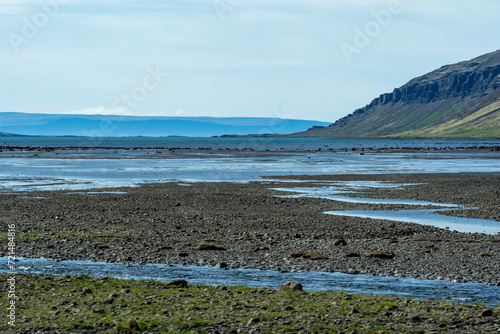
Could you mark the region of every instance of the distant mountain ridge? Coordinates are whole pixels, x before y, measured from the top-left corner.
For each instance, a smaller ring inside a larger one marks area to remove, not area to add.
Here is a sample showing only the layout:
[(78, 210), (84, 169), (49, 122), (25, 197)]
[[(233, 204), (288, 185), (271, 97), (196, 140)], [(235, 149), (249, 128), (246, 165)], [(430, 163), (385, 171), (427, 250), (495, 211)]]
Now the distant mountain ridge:
[(20, 137), (23, 135), (12, 134), (10, 133), (0, 132), (0, 137)]
[(383, 94), (374, 100), (368, 105), (324, 128), (312, 128), (296, 136), (343, 137), (379, 137), (383, 136), (414, 137), (500, 137), (500, 50), (470, 60), (446, 66), (414, 79), (403, 86), (395, 89), (392, 93)]
[(239, 117), (225, 118), (199, 117), (149, 117), (102, 115), (38, 114), (30, 113), (0, 112), (0, 131), (7, 134), (53, 136), (97, 136), (102, 137), (125, 136), (178, 136), (205, 137), (227, 135), (247, 135), (253, 133), (260, 134), (269, 133), (274, 135), (287, 134), (305, 130), (313, 126), (329, 125), (329, 123), (316, 121), (272, 118), (243, 118)]

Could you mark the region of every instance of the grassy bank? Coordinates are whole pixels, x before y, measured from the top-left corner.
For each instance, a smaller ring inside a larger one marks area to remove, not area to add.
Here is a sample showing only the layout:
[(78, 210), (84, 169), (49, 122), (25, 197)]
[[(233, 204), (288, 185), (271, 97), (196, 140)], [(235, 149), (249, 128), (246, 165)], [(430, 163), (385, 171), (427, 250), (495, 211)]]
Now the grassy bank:
[[(9, 327), (5, 315), (0, 324), (0, 332), (5, 333), (20, 333), (40, 331), (47, 333), (132, 333), (136, 332), (167, 333), (373, 333), (432, 333), (436, 332), (463, 333), (493, 333), (500, 330), (500, 306), (489, 308), (482, 306), (431, 300), (421, 301), (391, 297), (347, 295), (341, 292), (311, 292), (249, 288), (245, 287), (169, 286), (164, 282), (122, 280), (107, 278), (95, 278), (84, 276), (18, 275), (16, 277), (16, 327)], [(0, 276), (3, 305), (7, 305), (8, 276), (4, 274)]]

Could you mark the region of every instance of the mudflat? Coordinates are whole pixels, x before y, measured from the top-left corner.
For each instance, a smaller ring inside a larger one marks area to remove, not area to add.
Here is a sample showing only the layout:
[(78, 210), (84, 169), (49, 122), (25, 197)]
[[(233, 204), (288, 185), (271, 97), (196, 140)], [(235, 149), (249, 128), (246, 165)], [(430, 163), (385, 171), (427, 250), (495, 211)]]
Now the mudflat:
[[(500, 174), (476, 173), (470, 174), (418, 174), (295, 176), (308, 182), (295, 183), (289, 175), (281, 182), (270, 180), (246, 183), (171, 183), (149, 184), (138, 187), (113, 189), (125, 193), (96, 193), (95, 189), (91, 191), (55, 191), (0, 195), (1, 223), (16, 224), (18, 257), (66, 259), (134, 263), (186, 264), (235, 268), (251, 268), (284, 271), (325, 271), (450, 280), (462, 282), (480, 282), (490, 284), (500, 284), (500, 235), (461, 233), (429, 226), (391, 221), (325, 215), (324, 211), (353, 210), (377, 210), (414, 209), (416, 206), (351, 203), (311, 198), (282, 198), (276, 196), (286, 194), (270, 188), (309, 186), (316, 180), (347, 181), (357, 180), (414, 183), (401, 189), (364, 189), (359, 197), (389, 198), (405, 198), (470, 206), (478, 209), (450, 211), (444, 214), (488, 219), (500, 221)], [(7, 244), (5, 232), (1, 237), (2, 244)], [(6, 247), (2, 247), (2, 256), (6, 256)]]

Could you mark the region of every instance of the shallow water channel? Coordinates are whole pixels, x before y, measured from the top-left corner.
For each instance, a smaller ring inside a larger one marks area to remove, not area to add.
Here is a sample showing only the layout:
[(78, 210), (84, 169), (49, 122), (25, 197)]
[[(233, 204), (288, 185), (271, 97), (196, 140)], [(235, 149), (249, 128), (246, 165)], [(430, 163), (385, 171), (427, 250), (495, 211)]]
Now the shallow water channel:
[(284, 195), (279, 197), (298, 198), (303, 197), (320, 198), (344, 202), (367, 204), (407, 205), (440, 207), (437, 209), (397, 210), (362, 210), (330, 211), (324, 212), (327, 214), (341, 216), (348, 216), (373, 219), (380, 219), (428, 225), (467, 233), (500, 234), (500, 222), (485, 219), (469, 218), (441, 215), (439, 212), (459, 209), (463, 210), (472, 209), (456, 204), (449, 204), (407, 199), (385, 199), (363, 198), (345, 196), (346, 193), (354, 193), (358, 190), (369, 188), (401, 188), (410, 184), (397, 184), (382, 182), (377, 182), (351, 181), (349, 182), (336, 182), (326, 183), (313, 187), (279, 188), (274, 188), (274, 190), (297, 193), (293, 195)]
[[(23, 273), (61, 275), (88, 275), (96, 277), (106, 276), (125, 279), (150, 279), (162, 281), (169, 281), (177, 279), (185, 279), (192, 284), (281, 288), (287, 281), (300, 282), (306, 291), (343, 291), (350, 294), (388, 295), (422, 300), (427, 298), (471, 303), (479, 302), (489, 306), (500, 305), (500, 287), (477, 283), (458, 283), (446, 281), (430, 280), (422, 280), (411, 278), (402, 278), (322, 272), (301, 272), (297, 273), (247, 269), (221, 269), (213, 267), (184, 266), (176, 265), (148, 264), (141, 265), (137, 264), (105, 263), (85, 261), (57, 261), (50, 259), (38, 259), (18, 258), (16, 265), (16, 273)], [(2, 270), (0, 272), (7, 272), (7, 258), (3, 256), (0, 260)]]

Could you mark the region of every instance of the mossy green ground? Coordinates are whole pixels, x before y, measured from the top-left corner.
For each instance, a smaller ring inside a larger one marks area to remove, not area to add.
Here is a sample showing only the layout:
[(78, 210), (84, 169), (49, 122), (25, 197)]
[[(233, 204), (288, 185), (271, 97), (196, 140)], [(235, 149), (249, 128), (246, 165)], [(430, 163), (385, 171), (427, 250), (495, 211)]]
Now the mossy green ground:
[[(18, 299), (16, 305), (17, 318), (15, 327), (10, 327), (5, 320), (0, 323), (0, 333), (21, 333), (41, 330), (64, 333), (125, 333), (138, 332), (171, 333), (185, 332), (192, 333), (210, 333), (216, 330), (222, 333), (414, 333), (440, 332), (461, 333), (483, 333), (496, 332), (500, 327), (500, 307), (488, 308), (481, 306), (430, 300), (422, 301), (381, 296), (350, 295), (340, 292), (309, 292), (238, 287), (189, 286), (185, 288), (168, 287), (166, 283), (154, 281), (141, 281), (69, 276), (25, 275), (17, 274), (16, 279), (16, 292)], [(3, 274), (0, 278), (3, 303), (6, 299), (7, 275)], [(493, 316), (483, 316), (484, 310), (492, 310)]]

